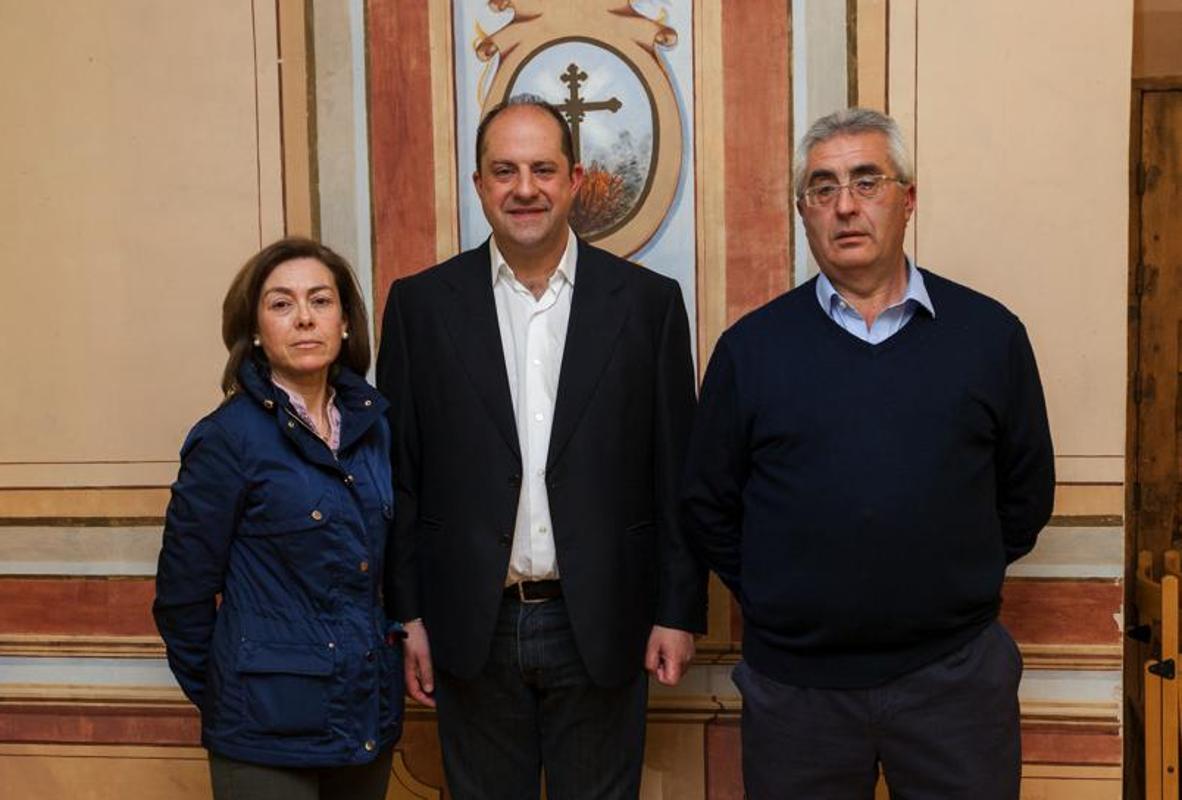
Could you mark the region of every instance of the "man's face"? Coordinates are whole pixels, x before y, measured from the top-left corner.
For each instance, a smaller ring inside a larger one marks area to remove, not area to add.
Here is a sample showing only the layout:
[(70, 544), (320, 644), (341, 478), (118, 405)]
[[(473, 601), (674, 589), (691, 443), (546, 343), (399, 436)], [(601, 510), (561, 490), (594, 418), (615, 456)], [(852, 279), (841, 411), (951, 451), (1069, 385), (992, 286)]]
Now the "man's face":
[[(914, 184), (906, 186), (894, 181), (886, 181), (879, 196), (871, 200), (862, 199), (846, 188), (839, 191), (835, 200), (823, 207), (809, 207), (802, 198), (797, 204), (814, 257), (826, 275), (848, 275), (874, 267), (891, 268), (903, 258), (903, 242), (906, 226), (915, 207), (916, 193)], [(805, 188), (831, 183), (844, 184), (861, 176), (876, 175), (899, 177), (889, 158), (887, 138), (884, 134), (873, 132), (833, 137), (814, 146), (807, 158)]]
[(498, 247), (504, 250), (524, 252), (544, 252), (565, 242), (565, 233), (572, 203), (581, 183), (583, 172), (581, 165), (571, 167), (561, 150), (561, 133), (557, 121), (543, 110), (528, 106), (507, 108), (492, 120), (485, 133), (484, 147), (479, 166), (473, 178), (485, 215), (493, 230)]

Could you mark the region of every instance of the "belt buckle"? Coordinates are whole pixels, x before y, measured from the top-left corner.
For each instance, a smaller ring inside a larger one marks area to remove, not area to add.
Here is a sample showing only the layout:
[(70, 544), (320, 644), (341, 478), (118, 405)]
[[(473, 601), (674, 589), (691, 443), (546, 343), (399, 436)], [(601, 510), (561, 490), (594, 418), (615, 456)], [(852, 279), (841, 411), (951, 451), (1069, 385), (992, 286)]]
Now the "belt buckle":
[(526, 581), (520, 581), (516, 584), (517, 592), (520, 602), (524, 604), (538, 604), (546, 602), (549, 598), (543, 597), (529, 599), (525, 596), (524, 587)]

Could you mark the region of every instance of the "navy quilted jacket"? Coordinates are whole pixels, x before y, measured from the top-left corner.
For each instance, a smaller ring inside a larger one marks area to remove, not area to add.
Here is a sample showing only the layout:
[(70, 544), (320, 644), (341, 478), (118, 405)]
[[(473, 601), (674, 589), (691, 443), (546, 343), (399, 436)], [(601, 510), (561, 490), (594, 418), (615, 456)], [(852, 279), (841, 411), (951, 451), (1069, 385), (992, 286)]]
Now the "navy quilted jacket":
[(192, 428), (182, 448), (180, 473), (172, 488), (158, 568), (154, 617), (167, 647), (168, 661), (183, 691), (201, 712), (203, 745), (233, 759), (278, 766), (335, 766), (368, 762), (399, 737), (403, 707), (401, 655), (395, 627), (387, 623), (380, 594), (387, 533), (393, 514), (386, 402), (361, 378), (343, 368), (333, 381), (341, 417), (341, 441), (337, 457), (294, 413), (284, 392), (271, 383), (264, 367), (247, 362), (238, 376), (242, 390)]

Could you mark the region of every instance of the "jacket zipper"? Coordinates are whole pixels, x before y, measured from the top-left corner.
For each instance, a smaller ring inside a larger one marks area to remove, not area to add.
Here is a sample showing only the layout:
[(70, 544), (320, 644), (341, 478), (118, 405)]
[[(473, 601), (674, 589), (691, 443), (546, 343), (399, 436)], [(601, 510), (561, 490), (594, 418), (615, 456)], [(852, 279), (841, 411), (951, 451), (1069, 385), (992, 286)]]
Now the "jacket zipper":
[(343, 472), (337, 454), (333, 452), (330, 446), (316, 430), (298, 415), (293, 412), (289, 409), (285, 409), (285, 413), (291, 418), (315, 436), (318, 441), (329, 450), (334, 462), (337, 466), (339, 470)]

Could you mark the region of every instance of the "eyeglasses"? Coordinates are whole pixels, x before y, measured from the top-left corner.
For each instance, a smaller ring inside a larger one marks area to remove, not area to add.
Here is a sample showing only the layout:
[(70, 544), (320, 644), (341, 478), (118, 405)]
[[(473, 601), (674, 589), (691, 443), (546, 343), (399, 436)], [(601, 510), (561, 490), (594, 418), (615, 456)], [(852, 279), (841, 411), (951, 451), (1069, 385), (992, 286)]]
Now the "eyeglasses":
[(902, 185), (906, 185), (905, 181), (895, 177), (880, 174), (876, 175), (863, 175), (844, 184), (828, 183), (810, 187), (804, 190), (803, 197), (806, 205), (812, 208), (827, 207), (834, 203), (843, 189), (849, 189), (852, 196), (862, 200), (874, 200), (880, 196), (885, 185), (889, 182), (896, 182)]

